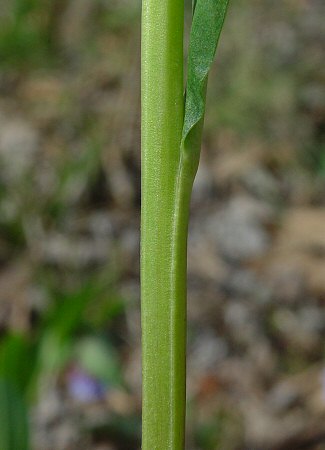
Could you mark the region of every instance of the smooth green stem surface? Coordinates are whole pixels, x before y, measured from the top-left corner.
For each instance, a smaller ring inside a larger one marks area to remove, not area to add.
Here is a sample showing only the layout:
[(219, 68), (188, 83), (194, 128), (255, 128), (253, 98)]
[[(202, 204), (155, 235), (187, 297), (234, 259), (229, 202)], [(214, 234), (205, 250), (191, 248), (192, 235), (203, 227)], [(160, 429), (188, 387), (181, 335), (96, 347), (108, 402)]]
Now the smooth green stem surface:
[(182, 190), (180, 180), (180, 148), (184, 115), (183, 80), (183, 44), (184, 0), (143, 0), (142, 45), (142, 207), (141, 230), (141, 278), (143, 373), (143, 413), (142, 450), (184, 450), (185, 409), (186, 299), (186, 253), (189, 195), (186, 190), (180, 195)]
[(205, 110), (207, 79), (214, 59), (229, 0), (193, 0), (193, 19), (190, 34), (186, 94), (183, 98), (183, 44), (184, 0), (143, 0), (142, 49), (142, 188), (141, 275), (143, 374), (143, 421), (142, 450), (184, 450), (185, 420), (186, 313), (186, 270), (189, 206), (193, 182), (198, 167)]

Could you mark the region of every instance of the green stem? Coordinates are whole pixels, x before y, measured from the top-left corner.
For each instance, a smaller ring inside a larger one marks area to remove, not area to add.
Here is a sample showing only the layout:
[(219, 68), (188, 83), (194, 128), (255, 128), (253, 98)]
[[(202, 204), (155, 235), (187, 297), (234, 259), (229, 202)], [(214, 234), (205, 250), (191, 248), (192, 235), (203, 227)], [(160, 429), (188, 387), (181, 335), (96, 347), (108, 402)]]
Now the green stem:
[(143, 421), (142, 450), (184, 450), (185, 409), (185, 365), (186, 343), (186, 252), (189, 194), (188, 189), (182, 189), (183, 183), (180, 182), (181, 167), (180, 163), (181, 153), (180, 148), (184, 115), (183, 82), (183, 42), (184, 0), (143, 0), (142, 69), (142, 203), (141, 282), (143, 362)]
[(143, 450), (184, 450), (185, 407), (186, 325), (186, 262), (189, 207), (193, 182), (198, 167), (205, 109), (207, 78), (213, 61), (228, 5), (228, 0), (193, 0), (194, 12), (189, 45), (188, 73), (184, 115), (183, 84), (183, 40), (184, 0), (143, 0), (142, 81), (142, 202), (141, 275), (143, 365)]

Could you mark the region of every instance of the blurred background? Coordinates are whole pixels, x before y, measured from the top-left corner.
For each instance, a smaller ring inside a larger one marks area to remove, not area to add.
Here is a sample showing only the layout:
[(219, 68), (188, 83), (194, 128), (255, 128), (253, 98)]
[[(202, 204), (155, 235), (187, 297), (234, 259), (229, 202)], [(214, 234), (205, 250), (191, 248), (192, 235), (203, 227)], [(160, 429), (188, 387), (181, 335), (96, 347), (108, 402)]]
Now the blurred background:
[[(140, 171), (139, 94), (140, 3), (136, 0), (2, 0), (0, 15), (0, 411), (1, 421), (0, 440), (3, 449), (22, 450), (29, 435), (32, 450), (139, 450), (140, 444), (141, 393), (139, 262)], [(247, 0), (232, 1), (216, 64), (211, 75), (202, 161), (194, 189), (189, 242), (188, 420), (187, 450), (292, 450), (325, 448), (325, 133), (324, 0)]]

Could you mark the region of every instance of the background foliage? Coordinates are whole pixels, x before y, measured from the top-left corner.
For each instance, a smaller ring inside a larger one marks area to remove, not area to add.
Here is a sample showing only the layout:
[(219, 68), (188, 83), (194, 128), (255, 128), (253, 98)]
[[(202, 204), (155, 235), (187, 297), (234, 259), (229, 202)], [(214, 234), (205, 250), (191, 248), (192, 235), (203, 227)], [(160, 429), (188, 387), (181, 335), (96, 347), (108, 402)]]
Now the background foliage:
[[(2, 427), (1, 449), (24, 449), (29, 424), (31, 449), (138, 450), (141, 401), (138, 244), (139, 236), (139, 3), (134, 0), (14, 0), (3, 0), (0, 20), (0, 417), (12, 420), (16, 428)], [(233, 1), (220, 45), (220, 54), (210, 79), (204, 150), (193, 198), (189, 250), (189, 279), (188, 450), (322, 449), (324, 432), (324, 364), (325, 184), (323, 22), (324, 4), (322, 0), (249, 1)]]

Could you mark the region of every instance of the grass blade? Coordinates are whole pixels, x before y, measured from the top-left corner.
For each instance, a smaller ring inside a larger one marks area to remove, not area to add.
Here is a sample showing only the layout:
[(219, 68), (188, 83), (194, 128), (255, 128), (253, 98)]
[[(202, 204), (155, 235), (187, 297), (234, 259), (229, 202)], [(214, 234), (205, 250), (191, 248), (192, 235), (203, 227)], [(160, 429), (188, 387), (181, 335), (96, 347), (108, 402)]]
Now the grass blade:
[(29, 450), (28, 416), (24, 398), (22, 393), (8, 380), (0, 377), (0, 446), (1, 450)]
[(35, 355), (28, 341), (21, 336), (17, 335), (10, 335), (5, 337), (0, 347), (0, 450), (29, 450), (28, 413), (26, 405), (26, 399), (28, 387), (34, 370)]
[(214, 60), (216, 51), (226, 14), (229, 0), (194, 0), (194, 13), (190, 36), (188, 64), (188, 73), (185, 104), (185, 114), (182, 138), (182, 151), (190, 151), (189, 158), (191, 162), (192, 170), (194, 177), (197, 168), (200, 150), (202, 130), (205, 111), (207, 78)]

